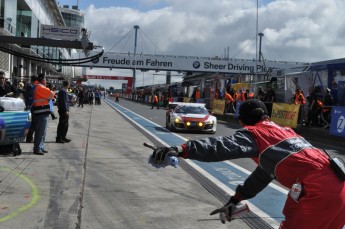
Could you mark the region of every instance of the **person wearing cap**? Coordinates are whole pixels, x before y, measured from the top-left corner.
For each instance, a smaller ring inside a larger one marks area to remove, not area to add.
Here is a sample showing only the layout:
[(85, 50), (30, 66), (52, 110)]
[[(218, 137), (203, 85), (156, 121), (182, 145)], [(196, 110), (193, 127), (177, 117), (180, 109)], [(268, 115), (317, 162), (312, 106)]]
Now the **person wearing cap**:
[[(231, 136), (210, 137), (200, 140), (190, 140), (180, 146), (164, 147), (159, 147), (153, 151), (152, 158), (155, 164), (162, 164), (167, 155), (191, 159), (206, 162), (215, 162), (240, 158), (252, 158), (258, 165), (255, 169), (243, 183), (237, 186), (235, 193), (224, 206), (212, 212), (211, 215), (219, 213), (226, 215), (226, 220), (231, 222), (231, 209), (241, 201), (255, 197), (259, 193), (271, 182), (275, 180), (290, 190), (283, 211), (285, 218), (279, 228), (342, 228), (345, 223), (345, 183), (336, 175), (332, 169), (327, 155), (319, 149), (313, 146), (289, 127), (282, 127), (270, 121), (265, 104), (261, 100), (253, 99), (242, 103), (239, 109), (239, 120), (242, 127)], [(299, 193), (293, 188), (298, 186), (303, 190)]]

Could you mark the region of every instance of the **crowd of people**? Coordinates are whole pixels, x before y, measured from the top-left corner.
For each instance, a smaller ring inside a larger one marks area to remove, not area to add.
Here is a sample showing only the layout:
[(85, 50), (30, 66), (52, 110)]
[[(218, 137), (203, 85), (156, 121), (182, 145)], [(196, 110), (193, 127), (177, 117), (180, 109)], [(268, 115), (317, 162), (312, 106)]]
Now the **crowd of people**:
[(82, 107), (86, 104), (90, 104), (101, 105), (101, 98), (105, 96), (105, 92), (100, 91), (100, 89), (90, 88), (84, 85), (79, 85), (71, 87), (70, 82), (67, 80), (62, 81), (61, 85), (59, 85), (48, 82), (44, 74), (33, 75), (30, 82), (23, 82), (21, 81), (15, 84), (6, 79), (4, 71), (0, 71), (0, 97), (11, 97), (23, 99), (27, 110), (31, 110), (32, 119), (30, 128), (25, 139), (27, 143), (34, 143), (33, 149), (33, 153), (37, 155), (43, 155), (48, 152), (45, 147), (45, 141), (48, 118), (50, 115), (53, 120), (57, 119), (54, 111), (54, 107), (57, 108), (59, 118), (56, 137), (56, 143), (67, 143), (71, 142), (71, 139), (67, 138), (68, 126), (69, 126), (70, 106), (75, 104), (71, 103), (72, 94), (75, 94), (78, 99), (78, 107)]
[[(296, 88), (294, 95), (291, 99), (290, 103), (302, 105), (299, 112), (298, 123), (307, 126), (323, 127), (328, 128), (331, 120), (331, 108), (334, 104), (333, 97), (331, 93), (331, 89), (327, 88), (323, 91), (320, 86), (316, 86), (310, 88), (307, 96), (305, 96), (303, 91), (299, 88)], [(251, 99), (257, 99), (265, 103), (269, 116), (271, 116), (273, 103), (276, 102), (276, 95), (274, 91), (271, 86), (267, 86), (265, 92), (262, 87), (257, 87), (257, 93), (255, 94), (247, 90), (239, 90), (238, 93), (235, 89), (225, 90), (218, 90), (216, 94), (216, 99), (224, 99), (226, 103), (224, 113), (236, 113), (236, 102), (238, 101), (242, 102)]]

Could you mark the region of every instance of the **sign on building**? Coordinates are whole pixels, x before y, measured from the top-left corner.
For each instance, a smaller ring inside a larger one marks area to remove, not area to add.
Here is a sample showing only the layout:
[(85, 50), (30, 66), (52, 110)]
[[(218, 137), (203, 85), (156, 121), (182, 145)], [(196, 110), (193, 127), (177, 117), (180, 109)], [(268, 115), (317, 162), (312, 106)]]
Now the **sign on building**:
[(45, 38), (63, 40), (72, 40), (70, 41), (79, 40), (80, 38), (80, 28), (67, 27), (50, 25), (41, 25), (41, 38)]

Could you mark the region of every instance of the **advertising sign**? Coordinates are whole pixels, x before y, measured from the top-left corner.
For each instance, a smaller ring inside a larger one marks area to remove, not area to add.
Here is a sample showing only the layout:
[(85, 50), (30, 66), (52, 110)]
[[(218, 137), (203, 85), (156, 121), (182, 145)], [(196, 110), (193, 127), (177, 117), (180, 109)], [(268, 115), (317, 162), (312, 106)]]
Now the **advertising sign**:
[(225, 101), (223, 100), (214, 99), (213, 101), (213, 105), (212, 110), (214, 113), (215, 114), (223, 115), (224, 113), (225, 105)]
[(331, 124), (329, 132), (329, 134), (334, 135), (345, 137), (345, 107), (341, 106), (334, 106), (333, 108), (332, 106), (331, 117)]
[(298, 127), (297, 126), (298, 117), (300, 106), (299, 104), (293, 104), (277, 103), (273, 103), (271, 118), (272, 121), (279, 125), (284, 126), (288, 126), (294, 128)]
[[(160, 71), (181, 71), (204, 72), (229, 73), (229, 72), (236, 73), (242, 73), (247, 74), (255, 72), (255, 61), (251, 60), (236, 59), (230, 60), (226, 60), (218, 58), (207, 58), (183, 56), (161, 55), (156, 55), (142, 54), (136, 55), (129, 53), (106, 53), (98, 59), (90, 62), (80, 64), (81, 66), (104, 67), (112, 68), (133, 69), (153, 70)], [(275, 69), (289, 69), (304, 66), (304, 63), (271, 61), (266, 61), (265, 63), (259, 62), (257, 64), (257, 71), (269, 71)], [(84, 58), (84, 54), (78, 53), (72, 58)], [(90, 55), (94, 55), (91, 52)]]
[(63, 40), (71, 40), (69, 41), (79, 40), (80, 38), (80, 28), (67, 27), (50, 25), (41, 25), (41, 37), (44, 38), (54, 39)]

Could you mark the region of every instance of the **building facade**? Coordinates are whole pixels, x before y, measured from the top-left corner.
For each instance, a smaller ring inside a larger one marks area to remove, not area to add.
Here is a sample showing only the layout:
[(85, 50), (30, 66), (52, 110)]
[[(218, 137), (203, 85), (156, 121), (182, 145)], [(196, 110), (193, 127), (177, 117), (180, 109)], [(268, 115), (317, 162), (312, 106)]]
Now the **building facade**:
[[(60, 8), (55, 0), (0, 0), (0, 36), (8, 36), (32, 38), (40, 38), (41, 25), (67, 26), (60, 11)], [(18, 44), (1, 44), (2, 48), (0, 52), (0, 68), (6, 72), (6, 78), (8, 78), (14, 83), (21, 81), (28, 81), (32, 75), (42, 73), (46, 75), (51, 75), (63, 77), (73, 77), (72, 66), (63, 66), (59, 64), (52, 64), (39, 61), (29, 57), (33, 56), (37, 58), (52, 59), (71, 59), (70, 53), (67, 49), (56, 47), (49, 47), (33, 45), (26, 46)], [(7, 50), (14, 50), (22, 55), (15, 55)]]

